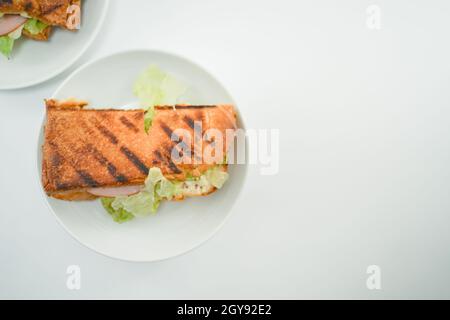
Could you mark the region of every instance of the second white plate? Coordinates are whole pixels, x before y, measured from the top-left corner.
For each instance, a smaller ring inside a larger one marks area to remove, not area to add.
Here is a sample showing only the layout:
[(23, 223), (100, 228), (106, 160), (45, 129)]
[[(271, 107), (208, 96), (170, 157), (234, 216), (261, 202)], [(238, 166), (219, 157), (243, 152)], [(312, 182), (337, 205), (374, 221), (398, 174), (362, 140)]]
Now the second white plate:
[(109, 4), (109, 0), (84, 0), (82, 4), (82, 25), (80, 29), (75, 32), (55, 28), (49, 40), (43, 42), (26, 39), (21, 39), (17, 40), (10, 59), (6, 59), (4, 56), (0, 55), (0, 68), (2, 76), (0, 78), (0, 90), (25, 88), (48, 80), (63, 72), (75, 63), (90, 46), (98, 34), (106, 16)]

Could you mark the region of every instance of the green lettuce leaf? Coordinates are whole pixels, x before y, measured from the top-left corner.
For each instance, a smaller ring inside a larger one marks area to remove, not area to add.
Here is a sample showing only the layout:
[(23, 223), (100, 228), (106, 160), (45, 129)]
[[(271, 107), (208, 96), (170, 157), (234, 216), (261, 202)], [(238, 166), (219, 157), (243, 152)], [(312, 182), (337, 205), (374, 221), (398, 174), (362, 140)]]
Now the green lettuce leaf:
[(26, 30), (30, 33), (34, 35), (41, 33), (48, 25), (36, 19), (30, 19), (25, 23), (24, 28)]
[(19, 39), (22, 35), (22, 32), (24, 28), (23, 24), (22, 26), (18, 28), (12, 32), (7, 35), (3, 36), (0, 37), (0, 52), (8, 58), (10, 57), (13, 49), (15, 40)]
[(166, 179), (163, 179), (157, 186), (156, 191), (159, 196), (164, 199), (171, 200), (176, 196), (182, 193), (181, 187), (180, 184), (176, 184)]
[(7, 35), (5, 36), (1, 36), (0, 39), (0, 52), (5, 56), (8, 58), (9, 58), (13, 49), (14, 43), (15, 40)]
[(133, 88), (133, 92), (139, 99), (142, 106), (147, 109), (144, 120), (145, 129), (147, 133), (151, 126), (154, 115), (154, 107), (164, 105), (174, 105), (178, 103), (180, 98), (186, 91), (187, 87), (176, 79), (163, 71), (155, 65), (152, 65), (140, 75), (136, 81)]
[(160, 169), (158, 168), (151, 168), (145, 182), (145, 186), (143, 190), (137, 194), (129, 196), (123, 196), (110, 199), (106, 208), (110, 214), (114, 216), (111, 211), (115, 213), (118, 212), (120, 213), (125, 212), (130, 215), (137, 217), (144, 217), (156, 212), (162, 200), (166, 199), (170, 200), (182, 191), (181, 189), (164, 177)]
[(111, 215), (116, 222), (122, 223), (130, 220), (136, 217), (145, 217), (156, 212), (162, 200), (170, 200), (184, 193), (193, 194), (202, 194), (210, 190), (211, 185), (219, 189), (223, 187), (228, 178), (228, 173), (223, 171), (221, 164), (210, 169), (201, 176), (197, 178), (192, 178), (182, 182), (178, 181), (173, 182), (164, 177), (160, 168), (151, 168), (145, 182), (145, 186), (143, 190), (137, 194), (129, 196), (124, 196), (113, 198), (102, 198), (102, 203), (104, 207)]
[(114, 200), (113, 198), (103, 198), (102, 197), (101, 202), (106, 211), (110, 214), (115, 222), (119, 223), (123, 223), (131, 220), (135, 217), (131, 213), (122, 208), (117, 209), (117, 210), (112, 207), (112, 204)]
[(155, 114), (155, 110), (153, 106), (149, 108), (148, 108), (144, 115), (144, 124), (145, 132), (149, 133), (148, 132), (149, 130), (152, 125), (153, 119)]
[(205, 176), (210, 183), (215, 187), (218, 189), (221, 189), (230, 176), (227, 172), (223, 171), (221, 166), (216, 166), (206, 171)]
[(163, 180), (167, 180), (163, 175), (160, 168), (158, 168), (154, 167), (149, 170), (149, 173), (145, 181), (145, 189), (149, 191), (153, 190), (157, 183)]
[(116, 210), (122, 209), (137, 217), (143, 217), (147, 216), (152, 213), (155, 213), (160, 203), (160, 199), (156, 198), (154, 192), (143, 191), (135, 195), (116, 197), (112, 203), (112, 207)]

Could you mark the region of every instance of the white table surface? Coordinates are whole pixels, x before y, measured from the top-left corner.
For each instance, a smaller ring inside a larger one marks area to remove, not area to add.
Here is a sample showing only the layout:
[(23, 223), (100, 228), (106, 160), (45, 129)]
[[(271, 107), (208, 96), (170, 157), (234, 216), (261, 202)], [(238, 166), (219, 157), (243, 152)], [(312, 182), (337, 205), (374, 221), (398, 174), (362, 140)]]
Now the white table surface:
[[(450, 6), (449, 1), (371, 0), (257, 1), (219, 0), (144, 0), (124, 1), (112, 0), (109, 15), (101, 36), (77, 65), (52, 81), (27, 89), (0, 93), (0, 200), (0, 298), (139, 298), (154, 299), (193, 298), (450, 298), (450, 228), (450, 48), (448, 39)], [(235, 98), (249, 128), (280, 129), (280, 171), (276, 176), (260, 176), (258, 166), (252, 166), (242, 195), (231, 218), (216, 236), (198, 249), (175, 259), (156, 263), (135, 264), (112, 260), (89, 250), (70, 237), (58, 223), (47, 207), (39, 191), (35, 160), (37, 135), (44, 111), (43, 102), (76, 67), (95, 58), (130, 48), (153, 48), (180, 54), (202, 65), (223, 82)], [(69, 290), (66, 286), (66, 267), (79, 264), (81, 271), (81, 290)], [(381, 30), (371, 30), (366, 26), (367, 6), (377, 4), (381, 10)], [(381, 290), (368, 290), (366, 269), (370, 264), (381, 267)]]

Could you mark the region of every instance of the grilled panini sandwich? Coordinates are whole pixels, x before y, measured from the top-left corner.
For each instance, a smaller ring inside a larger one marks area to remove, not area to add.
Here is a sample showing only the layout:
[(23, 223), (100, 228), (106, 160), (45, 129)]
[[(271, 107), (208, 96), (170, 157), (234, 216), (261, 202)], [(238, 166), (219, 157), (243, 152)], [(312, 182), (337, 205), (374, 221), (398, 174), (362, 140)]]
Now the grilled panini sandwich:
[(4, 55), (9, 56), (11, 52), (14, 42), (22, 35), (35, 40), (44, 41), (48, 40), (53, 27), (60, 27), (66, 29), (73, 30), (79, 27), (81, 7), (81, 0), (0, 0), (0, 50)]
[[(113, 197), (138, 193), (148, 175), (150, 168), (159, 168), (164, 176), (171, 181), (186, 182), (186, 188), (182, 194), (177, 195), (176, 200), (180, 200), (187, 196), (198, 196), (213, 193), (217, 189), (212, 185), (203, 186), (199, 189), (193, 184), (188, 185), (187, 181), (200, 177), (212, 167), (218, 167), (226, 172), (227, 166), (222, 159), (207, 163), (199, 161), (193, 151), (198, 145), (192, 138), (189, 142), (180, 138), (181, 144), (190, 143), (185, 149), (192, 149), (192, 154), (187, 155), (193, 161), (180, 163), (173, 160), (172, 151), (180, 145), (173, 141), (175, 129), (182, 129), (193, 134), (196, 124), (201, 124), (202, 133), (212, 128), (226, 136), (226, 131), (236, 129), (236, 115), (232, 105), (193, 106), (182, 105), (156, 107), (151, 127), (147, 134), (144, 129), (144, 110), (90, 109), (86, 108), (87, 102), (71, 100), (67, 101), (46, 100), (47, 120), (45, 127), (45, 139), (43, 147), (42, 181), (45, 192), (52, 197), (64, 200), (90, 200), (99, 197)], [(211, 138), (202, 136), (200, 142), (205, 146), (218, 143)], [(226, 153), (227, 144), (223, 142), (223, 152)]]

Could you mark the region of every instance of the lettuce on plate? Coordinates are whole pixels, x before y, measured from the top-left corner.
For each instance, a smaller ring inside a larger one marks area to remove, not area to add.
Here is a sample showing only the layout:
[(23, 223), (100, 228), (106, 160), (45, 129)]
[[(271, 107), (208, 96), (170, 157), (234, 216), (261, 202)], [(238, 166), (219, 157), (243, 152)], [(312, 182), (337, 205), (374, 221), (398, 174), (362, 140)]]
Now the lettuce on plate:
[(172, 76), (166, 73), (157, 66), (156, 65), (152, 65), (140, 75), (136, 81), (133, 88), (133, 92), (139, 99), (141, 104), (146, 110), (144, 121), (146, 133), (152, 125), (152, 121), (155, 114), (154, 107), (160, 105), (174, 105), (178, 103), (181, 96), (187, 91), (187, 87)]
[[(181, 189), (164, 177), (160, 169), (158, 168), (151, 168), (148, 176), (146, 180), (144, 189), (136, 195), (126, 196), (122, 196), (106, 200), (108, 198), (102, 198), (102, 203), (105, 208), (113, 217), (115, 221), (119, 220), (123, 222), (121, 218), (115, 219), (118, 214), (120, 216), (126, 213), (134, 217), (144, 217), (156, 212), (160, 204), (161, 200), (166, 199), (170, 200), (181, 193)], [(130, 220), (127, 215), (126, 221)]]
[(122, 196), (114, 198), (102, 198), (101, 201), (103, 206), (116, 222), (121, 223), (131, 220), (135, 217), (145, 217), (156, 212), (162, 200), (171, 200), (178, 196), (186, 194), (190, 195), (195, 194), (202, 194), (207, 191), (213, 186), (220, 189), (228, 179), (228, 174), (222, 170), (222, 166), (218, 165), (210, 169), (201, 176), (196, 178), (192, 178), (185, 181), (171, 181), (164, 177), (160, 168), (151, 168), (145, 182), (145, 186), (143, 190), (137, 194), (129, 196)]
[(0, 52), (5, 56), (9, 58), (13, 49), (15, 39), (12, 38), (7, 35), (5, 36), (1, 36), (0, 39)]
[(48, 25), (36, 19), (28, 19), (28, 20), (24, 25), (24, 29), (30, 33), (34, 35), (40, 34), (42, 31), (48, 27)]
[(207, 171), (205, 174), (206, 178), (212, 185), (218, 189), (221, 189), (229, 177), (228, 173), (222, 170), (221, 166), (215, 166)]
[(15, 40), (19, 39), (21, 37), (24, 26), (21, 26), (12, 32), (6, 35), (0, 37), (0, 53), (1, 53), (8, 58), (9, 58), (13, 49)]
[(115, 222), (119, 223), (123, 223), (131, 220), (135, 217), (131, 213), (121, 208), (117, 210), (112, 207), (112, 204), (114, 200), (114, 198), (103, 198), (102, 197), (101, 202), (106, 211), (110, 214)]

